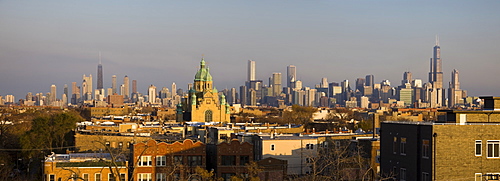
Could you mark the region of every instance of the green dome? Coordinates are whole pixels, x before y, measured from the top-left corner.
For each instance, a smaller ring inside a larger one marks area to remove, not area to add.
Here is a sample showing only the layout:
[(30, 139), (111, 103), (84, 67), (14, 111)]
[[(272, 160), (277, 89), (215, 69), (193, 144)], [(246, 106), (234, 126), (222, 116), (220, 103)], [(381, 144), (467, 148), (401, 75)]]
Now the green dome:
[(200, 63), (200, 69), (198, 71), (195, 76), (195, 81), (212, 81), (212, 77), (209, 72), (209, 69), (205, 67), (205, 62), (203, 57)]

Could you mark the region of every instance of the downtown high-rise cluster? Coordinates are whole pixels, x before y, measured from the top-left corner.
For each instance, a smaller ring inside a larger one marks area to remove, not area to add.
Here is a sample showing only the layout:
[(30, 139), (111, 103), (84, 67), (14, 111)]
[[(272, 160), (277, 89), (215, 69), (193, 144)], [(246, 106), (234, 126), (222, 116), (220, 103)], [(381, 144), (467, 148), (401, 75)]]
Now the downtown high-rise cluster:
[[(247, 81), (238, 88), (223, 89), (220, 94), (224, 94), (229, 105), (238, 104), (245, 106), (266, 106), (281, 107), (295, 104), (304, 106), (325, 107), (359, 107), (363, 108), (396, 107), (431, 108), (467, 106), (474, 104), (474, 98), (468, 98), (465, 91), (460, 89), (459, 76), (458, 70), (453, 70), (448, 90), (443, 87), (443, 76), (439, 42), (437, 37), (433, 51), (433, 55), (430, 61), (429, 81), (425, 83), (420, 79), (414, 79), (411, 72), (404, 72), (402, 81), (400, 85), (391, 85), (390, 80), (383, 80), (379, 83), (374, 83), (374, 75), (367, 75), (363, 78), (357, 78), (353, 84), (346, 80), (338, 82), (328, 82), (327, 78), (321, 78), (320, 82), (314, 87), (306, 87), (298, 78), (296, 65), (287, 65), (286, 77), (279, 72), (272, 73), (267, 81), (257, 79), (256, 61), (248, 60)], [(105, 89), (103, 82), (103, 68), (101, 60), (101, 55), (99, 52), (99, 63), (97, 67), (97, 78), (96, 89), (93, 88), (93, 75), (83, 75), (81, 82), (71, 82), (71, 95), (68, 91), (68, 86), (64, 84), (64, 93), (58, 98), (56, 85), (52, 85), (49, 93), (28, 93), (25, 99), (21, 99), (20, 104), (34, 106), (55, 106), (80, 105), (103, 106), (111, 105), (118, 106), (128, 103), (143, 105), (176, 107), (192, 88), (192, 83), (188, 83), (187, 91), (178, 88), (174, 81), (170, 89), (164, 86), (160, 89), (154, 85), (150, 85), (147, 90), (147, 94), (142, 94), (137, 91), (137, 80), (132, 80), (125, 74), (122, 84), (117, 83), (117, 75), (112, 75), (111, 80), (111, 87)], [(0, 104), (13, 104), (17, 100), (11, 95), (6, 95), (5, 98), (0, 97)], [(287, 82), (282, 84), (283, 79)]]

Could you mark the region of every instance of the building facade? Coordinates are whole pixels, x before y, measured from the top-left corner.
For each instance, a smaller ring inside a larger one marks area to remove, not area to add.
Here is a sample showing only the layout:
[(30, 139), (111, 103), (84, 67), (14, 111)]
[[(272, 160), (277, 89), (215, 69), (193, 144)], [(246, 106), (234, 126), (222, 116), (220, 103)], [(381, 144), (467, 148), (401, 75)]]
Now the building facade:
[(182, 120), (178, 121), (206, 122), (230, 122), (230, 108), (226, 101), (225, 97), (223, 94), (219, 97), (217, 89), (213, 86), (213, 82), (212, 77), (209, 72), (209, 68), (207, 67), (203, 58), (200, 63), (200, 68), (195, 76), (193, 88), (189, 90), (189, 94), (187, 98), (178, 108), (178, 114), (182, 114)]

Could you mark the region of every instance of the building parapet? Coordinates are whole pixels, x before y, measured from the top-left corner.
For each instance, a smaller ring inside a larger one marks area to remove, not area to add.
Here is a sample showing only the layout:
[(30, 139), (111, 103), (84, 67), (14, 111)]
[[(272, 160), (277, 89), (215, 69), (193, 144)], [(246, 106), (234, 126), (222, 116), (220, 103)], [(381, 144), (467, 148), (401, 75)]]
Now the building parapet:
[(422, 125), (500, 125), (500, 123), (444, 123), (426, 122), (421, 122), (403, 121), (383, 121), (383, 123), (401, 124), (405, 124)]

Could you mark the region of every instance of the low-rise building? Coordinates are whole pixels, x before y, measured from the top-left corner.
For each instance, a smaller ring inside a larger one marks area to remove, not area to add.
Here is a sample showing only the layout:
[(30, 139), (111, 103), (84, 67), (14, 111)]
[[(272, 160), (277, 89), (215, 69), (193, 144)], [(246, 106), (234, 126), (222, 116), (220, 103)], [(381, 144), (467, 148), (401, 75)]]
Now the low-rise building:
[(134, 171), (133, 172), (133, 180), (156, 180), (160, 181), (171, 180), (190, 180), (187, 178), (194, 178), (196, 175), (196, 167), (206, 168), (206, 157), (207, 157), (205, 144), (201, 142), (195, 142), (189, 139), (187, 139), (182, 142), (175, 141), (174, 143), (158, 142), (154, 140), (150, 140), (145, 143), (138, 143), (133, 146), (132, 154)]
[(108, 180), (123, 181), (129, 180), (128, 175), (128, 161), (126, 161), (124, 155), (112, 155), (109, 153), (71, 153), (69, 154), (54, 154), (50, 155), (45, 158), (43, 166), (44, 180), (49, 181), (83, 180), (88, 181), (104, 181)]

